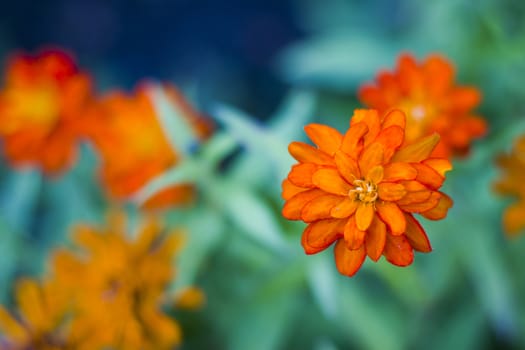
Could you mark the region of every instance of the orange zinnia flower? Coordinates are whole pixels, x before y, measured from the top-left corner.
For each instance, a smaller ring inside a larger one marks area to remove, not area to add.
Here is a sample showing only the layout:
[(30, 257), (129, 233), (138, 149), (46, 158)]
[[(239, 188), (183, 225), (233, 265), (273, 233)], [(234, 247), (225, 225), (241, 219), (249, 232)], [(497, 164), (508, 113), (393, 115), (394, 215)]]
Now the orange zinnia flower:
[(6, 71), (5, 83), (0, 93), (0, 134), (4, 142), (4, 152), (8, 160), (15, 165), (35, 164), (48, 174), (57, 174), (72, 163), (75, 153), (75, 145), (82, 130), (80, 124), (85, 108), (91, 101), (91, 85), (89, 77), (79, 71), (74, 62), (68, 55), (60, 51), (44, 51), (34, 56), (16, 55), (9, 60)]
[(420, 138), (436, 132), (440, 134), (441, 140), (432, 155), (436, 157), (449, 157), (456, 154), (465, 154), (468, 150), (472, 140), (485, 134), (487, 127), (485, 121), (481, 118), (471, 114), (471, 110), (480, 103), (481, 97), (479, 90), (473, 87), (454, 85), (454, 67), (445, 59), (436, 55), (431, 55), (419, 65), (411, 54), (400, 55), (395, 72), (382, 71), (376, 78), (377, 83), (362, 86), (359, 92), (359, 98), (367, 106), (378, 110), (381, 115), (393, 108), (402, 109), (407, 115), (407, 125), (405, 133), (405, 143), (410, 143)]
[(431, 252), (431, 246), (425, 232), (413, 215), (417, 213), (428, 219), (435, 220), (444, 218), (453, 202), (446, 194), (438, 191), (444, 180), (445, 172), (452, 168), (450, 162), (442, 158), (431, 158), (431, 154), (440, 139), (436, 133), (404, 147), (406, 120), (405, 113), (395, 109), (381, 119), (376, 110), (356, 110), (347, 132), (343, 135), (333, 128), (318, 124), (309, 124), (305, 129), (308, 136), (316, 144), (317, 148), (301, 142), (292, 142), (289, 147), (290, 153), (299, 163), (293, 166), (287, 178), (283, 183), (283, 197), (286, 201), (282, 212), (287, 219), (305, 221), (308, 225), (302, 235), (302, 244), (306, 254), (315, 254), (325, 249), (335, 242), (335, 261), (340, 274), (351, 276), (358, 271), (367, 255), (375, 262), (383, 254), (390, 263), (400, 266), (410, 265), (413, 260), (413, 249), (422, 252)]
[(71, 336), (81, 340), (86, 349), (99, 349), (103, 348), (122, 349), (170, 349), (181, 341), (181, 333), (178, 323), (162, 311), (162, 304), (171, 299), (166, 294), (168, 285), (174, 277), (173, 259), (182, 242), (180, 234), (164, 232), (155, 222), (151, 222), (140, 230), (135, 240), (131, 240), (126, 236), (125, 221), (119, 217), (106, 229), (101, 231), (88, 227), (79, 228), (75, 236), (75, 241), (79, 249), (74, 251), (60, 251), (55, 254), (53, 265), (56, 280), (69, 294), (74, 306), (74, 318), (70, 327)]
[[(93, 139), (95, 146), (102, 158), (102, 179), (108, 190), (113, 197), (124, 199), (130, 196), (151, 180), (177, 164), (180, 158), (169, 142), (159, 121), (158, 116), (149, 94), (149, 85), (141, 85), (132, 97), (120, 92), (112, 92), (102, 98), (95, 111), (99, 126), (93, 132)], [(194, 128), (194, 132), (202, 139), (210, 133), (211, 128), (204, 118), (197, 114), (174, 87), (167, 85), (163, 88), (173, 105), (180, 113)], [(184, 184), (166, 189), (147, 201), (144, 206), (148, 208), (184, 203), (192, 198), (193, 190), (191, 184)]]
[(502, 155), (498, 157), (497, 162), (503, 173), (500, 179), (495, 184), (495, 190), (501, 194), (516, 197), (517, 201), (505, 210), (503, 218), (503, 225), (506, 232), (510, 235), (515, 235), (525, 228), (525, 136), (521, 136), (516, 142), (513, 149), (509, 155)]

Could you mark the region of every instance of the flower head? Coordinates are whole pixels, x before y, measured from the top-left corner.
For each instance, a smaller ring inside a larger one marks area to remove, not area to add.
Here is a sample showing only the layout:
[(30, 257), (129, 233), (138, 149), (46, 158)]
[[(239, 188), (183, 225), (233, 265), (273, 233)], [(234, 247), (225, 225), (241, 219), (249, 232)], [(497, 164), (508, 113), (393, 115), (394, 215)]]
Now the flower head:
[(496, 162), (503, 172), (499, 179), (495, 184), (495, 189), (498, 193), (518, 199), (505, 210), (503, 218), (503, 225), (506, 232), (510, 235), (514, 235), (520, 232), (525, 226), (525, 136), (521, 136), (516, 142), (510, 154), (506, 155), (500, 155)]
[(436, 55), (431, 55), (419, 64), (410, 54), (400, 55), (395, 72), (384, 71), (377, 75), (376, 84), (367, 84), (361, 87), (359, 94), (360, 100), (367, 106), (378, 110), (381, 115), (393, 108), (401, 109), (407, 114), (407, 123), (405, 133), (405, 143), (410, 143), (420, 138), (436, 132), (440, 134), (441, 140), (433, 152), (433, 157), (449, 157), (453, 155), (466, 153), (472, 140), (485, 134), (487, 127), (485, 121), (481, 118), (472, 114), (471, 110), (480, 103), (481, 97), (479, 90), (473, 87), (454, 85), (454, 67), (445, 59)]
[(302, 244), (306, 254), (315, 254), (325, 249), (335, 242), (335, 261), (340, 273), (351, 276), (358, 271), (367, 255), (376, 262), (383, 254), (390, 263), (400, 266), (410, 265), (413, 260), (413, 250), (430, 253), (431, 247), (425, 232), (413, 215), (417, 213), (428, 219), (436, 220), (444, 218), (452, 204), (451, 199), (439, 190), (451, 165), (448, 160), (430, 156), (439, 140), (437, 133), (405, 146), (406, 115), (401, 110), (393, 110), (381, 119), (376, 110), (356, 110), (347, 132), (343, 135), (333, 128), (318, 124), (309, 124), (305, 129), (308, 136), (316, 144), (317, 148), (301, 142), (292, 142), (289, 147), (290, 154), (299, 162), (292, 169), (283, 183), (283, 197), (286, 201), (282, 213), (286, 219), (303, 221), (308, 224), (302, 235)]
[(0, 136), (4, 142), (4, 153), (11, 163), (18, 166), (29, 164), (39, 166), (46, 174), (56, 174), (68, 167), (73, 162), (75, 151), (75, 144), (83, 132), (82, 122), (84, 111), (92, 99), (90, 78), (85, 74), (80, 72), (74, 62), (66, 53), (59, 51), (44, 51), (34, 56), (14, 55), (7, 64), (4, 86), (0, 91)]
[(123, 218), (117, 218), (108, 229), (99, 231), (89, 227), (79, 228), (75, 237), (78, 251), (60, 251), (55, 254), (53, 265), (56, 280), (67, 291), (74, 304), (74, 319), (69, 330), (75, 339), (83, 339), (83, 343), (90, 349), (108, 348), (123, 349), (137, 348), (144, 349), (169, 349), (180, 342), (181, 334), (178, 324), (162, 311), (166, 290), (174, 275), (172, 261), (181, 244), (181, 235), (164, 233), (155, 222), (151, 222), (140, 231), (134, 241), (126, 237)]
[[(124, 199), (130, 196), (152, 179), (174, 166), (180, 161), (180, 156), (169, 142), (160, 123), (157, 113), (151, 99), (149, 85), (143, 85), (138, 87), (134, 95), (127, 95), (119, 91), (111, 92), (102, 98), (96, 109), (99, 127), (94, 130), (92, 139), (102, 159), (102, 179), (111, 195), (116, 198)], [(204, 118), (197, 114), (174, 87), (167, 85), (163, 88), (173, 105), (180, 113), (190, 123), (198, 137), (205, 138), (210, 132), (211, 128)], [(173, 204), (183, 203), (192, 198), (193, 188), (188, 183), (164, 190), (149, 200), (145, 206), (151, 208)]]

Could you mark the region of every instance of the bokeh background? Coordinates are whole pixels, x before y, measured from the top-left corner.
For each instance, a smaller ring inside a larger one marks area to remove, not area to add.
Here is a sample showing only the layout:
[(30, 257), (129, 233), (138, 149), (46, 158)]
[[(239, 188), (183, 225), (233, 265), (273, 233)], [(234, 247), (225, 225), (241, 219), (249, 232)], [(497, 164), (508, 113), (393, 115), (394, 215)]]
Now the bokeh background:
[[(197, 312), (174, 314), (184, 330), (183, 349), (425, 349), (525, 348), (525, 274), (522, 270), (525, 238), (507, 239), (501, 228), (501, 213), (510, 200), (492, 193), (492, 184), (499, 174), (493, 162), (496, 155), (509, 150), (515, 137), (525, 131), (525, 3), (521, 1), (368, 1), (322, 0), (271, 1), (67, 0), (41, 1), (2, 1), (0, 16), (0, 62), (17, 50), (33, 51), (45, 45), (64, 47), (75, 55), (81, 67), (93, 74), (98, 92), (118, 88), (129, 90), (144, 78), (174, 82), (197, 108), (213, 118), (222, 132), (236, 140), (236, 150), (221, 159), (219, 170), (210, 175), (208, 193), (197, 207), (169, 210), (165, 220), (188, 231), (189, 243), (176, 263), (179, 271), (178, 283), (200, 286), (207, 295), (207, 305)], [(281, 219), (280, 183), (292, 162), (285, 148), (290, 141), (304, 139), (302, 126), (312, 120), (344, 129), (357, 103), (356, 91), (360, 84), (372, 80), (378, 70), (392, 67), (401, 52), (411, 52), (420, 58), (437, 51), (454, 61), (460, 83), (478, 86), (484, 97), (478, 112), (489, 122), (489, 135), (476, 143), (467, 158), (457, 159), (444, 189), (456, 202), (445, 221), (424, 223), (435, 251), (417, 255), (412, 267), (397, 268), (382, 260), (378, 263), (368, 261), (353, 279), (337, 274), (330, 249), (315, 256), (305, 256), (299, 243), (303, 225)], [(18, 277), (42, 275), (50, 251), (67, 241), (70, 228), (78, 222), (101, 223), (109, 206), (95, 176), (96, 156), (84, 146), (81, 159), (72, 171), (58, 179), (44, 179), (35, 171), (16, 171), (3, 160), (0, 168), (0, 298), (4, 304), (12, 302), (12, 284)], [(127, 207), (132, 217), (139, 220), (141, 213)]]

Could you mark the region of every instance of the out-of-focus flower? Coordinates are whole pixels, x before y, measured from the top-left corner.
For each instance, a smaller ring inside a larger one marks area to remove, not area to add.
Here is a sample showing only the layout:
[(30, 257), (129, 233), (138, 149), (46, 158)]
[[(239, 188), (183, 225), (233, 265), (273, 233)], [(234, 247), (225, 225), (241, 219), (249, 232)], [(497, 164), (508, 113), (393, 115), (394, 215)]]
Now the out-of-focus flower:
[[(170, 168), (178, 164), (181, 157), (169, 142), (159, 121), (156, 109), (151, 100), (149, 85), (140, 85), (132, 96), (119, 91), (111, 92), (102, 98), (95, 109), (95, 113), (99, 126), (95, 128), (92, 137), (95, 146), (102, 158), (102, 179), (110, 194), (117, 199), (126, 199), (147, 183)], [(210, 123), (193, 110), (176, 88), (166, 84), (163, 88), (173, 105), (193, 128), (196, 135), (202, 139), (208, 136), (211, 131)], [(162, 190), (144, 204), (145, 208), (154, 208), (185, 203), (193, 198), (193, 188), (191, 184), (182, 184)]]
[(175, 307), (178, 309), (196, 310), (202, 308), (206, 301), (206, 296), (203, 291), (199, 288), (195, 287), (188, 287), (181, 290), (176, 294), (175, 299)]
[(67, 313), (70, 306), (62, 288), (56, 284), (49, 282), (39, 283), (33, 280), (25, 279), (17, 283), (16, 294), (16, 299), (18, 306), (18, 311), (16, 315), (9, 313), (4, 307), (0, 306), (0, 330), (3, 335), (0, 339), (0, 348), (8, 350), (39, 349), (45, 350), (74, 349), (75, 341), (68, 335), (67, 320)]
[(479, 90), (473, 87), (455, 85), (454, 80), (455, 73), (452, 64), (445, 59), (437, 55), (430, 55), (423, 62), (418, 64), (412, 55), (404, 54), (399, 57), (395, 72), (384, 71), (378, 74), (375, 84), (367, 84), (361, 87), (359, 94), (359, 98), (367, 107), (377, 109), (381, 115), (393, 108), (402, 109), (407, 115), (407, 124), (405, 132), (405, 143), (410, 143), (436, 132), (440, 134), (441, 140), (431, 156), (448, 158), (453, 155), (464, 154), (468, 151), (472, 140), (480, 137), (486, 133), (487, 127), (485, 121), (481, 118), (472, 114), (471, 110), (480, 103), (481, 97)]
[(39, 166), (47, 174), (57, 174), (72, 164), (75, 154), (75, 144), (83, 132), (82, 120), (87, 106), (92, 102), (91, 82), (87, 75), (80, 72), (74, 62), (65, 52), (55, 51), (44, 51), (34, 56), (15, 55), (8, 61), (4, 85), (0, 92), (0, 135), (3, 140), (4, 153), (9, 161), (16, 166), (32, 164)]
[(116, 218), (108, 229), (99, 231), (88, 227), (79, 228), (74, 239), (79, 250), (71, 251), (61, 250), (54, 255), (53, 266), (56, 280), (69, 294), (74, 306), (74, 318), (70, 327), (71, 336), (82, 341), (84, 348), (89, 349), (111, 348), (116, 349), (170, 349), (181, 341), (181, 332), (178, 324), (161, 310), (166, 298), (166, 288), (174, 276), (173, 259), (182, 242), (180, 234), (163, 232), (155, 222), (151, 222), (140, 231), (135, 240), (130, 240), (125, 233), (125, 221), (121, 218)]
[(500, 155), (496, 162), (503, 172), (499, 179), (495, 184), (495, 190), (500, 194), (512, 196), (518, 199), (505, 210), (503, 218), (503, 225), (505, 230), (508, 234), (513, 236), (520, 232), (525, 226), (525, 136), (521, 136), (516, 142), (510, 154), (506, 155)]
[(376, 110), (356, 110), (351, 120), (350, 127), (344, 135), (330, 127), (318, 124), (310, 124), (304, 129), (317, 148), (301, 142), (291, 142), (289, 152), (298, 162), (292, 169), (283, 183), (283, 197), (286, 201), (282, 213), (287, 219), (305, 221), (308, 225), (302, 235), (302, 244), (306, 254), (315, 254), (325, 249), (335, 242), (335, 261), (340, 274), (351, 276), (358, 271), (367, 255), (375, 262), (383, 254), (390, 263), (400, 266), (410, 265), (413, 260), (413, 250), (430, 253), (431, 245), (424, 230), (413, 215), (417, 213), (428, 219), (435, 220), (444, 218), (453, 202), (446, 194), (438, 191), (445, 178), (445, 172), (451, 169), (450, 161), (442, 158), (431, 158), (430, 155), (439, 141), (439, 135), (434, 134), (404, 146), (406, 121), (405, 114), (399, 110), (392, 110), (381, 119)]

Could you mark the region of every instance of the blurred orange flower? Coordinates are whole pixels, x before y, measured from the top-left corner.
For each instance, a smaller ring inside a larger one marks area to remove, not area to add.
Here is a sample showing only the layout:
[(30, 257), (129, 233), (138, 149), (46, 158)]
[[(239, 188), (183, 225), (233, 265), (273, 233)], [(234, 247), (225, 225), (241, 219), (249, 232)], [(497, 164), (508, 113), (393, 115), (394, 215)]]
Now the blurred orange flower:
[(8, 350), (37, 349), (47, 350), (74, 349), (75, 342), (68, 334), (67, 321), (66, 317), (69, 307), (67, 299), (62, 288), (56, 284), (47, 282), (39, 283), (33, 280), (25, 279), (18, 282), (16, 290), (16, 299), (19, 311), (15, 317), (0, 305), (0, 330), (3, 335), (0, 341), (1, 348)]
[(405, 143), (410, 143), (420, 138), (436, 132), (440, 134), (441, 140), (433, 152), (432, 156), (448, 158), (453, 155), (464, 154), (469, 150), (469, 146), (473, 139), (481, 137), (486, 133), (487, 125), (483, 119), (472, 114), (471, 110), (480, 103), (481, 97), (479, 90), (473, 87), (455, 85), (454, 80), (455, 73), (452, 64), (444, 58), (437, 55), (430, 55), (423, 62), (418, 64), (413, 56), (406, 54), (399, 57), (395, 72), (384, 71), (378, 74), (375, 84), (367, 84), (361, 87), (359, 94), (360, 100), (368, 107), (377, 109), (381, 115), (393, 108), (402, 109), (407, 115), (407, 126), (405, 132)]
[(83, 346), (87, 349), (111, 348), (116, 349), (170, 349), (181, 341), (181, 332), (177, 323), (162, 311), (166, 290), (174, 275), (173, 259), (182, 242), (180, 234), (163, 232), (155, 222), (151, 222), (140, 230), (135, 240), (130, 240), (126, 235), (124, 218), (116, 217), (108, 229), (99, 231), (88, 227), (79, 228), (74, 238), (79, 250), (72, 251), (60, 250), (54, 255), (53, 266), (57, 283), (69, 292), (74, 305), (74, 318), (70, 328), (71, 336), (75, 339), (81, 339)]
[(85, 74), (80, 72), (72, 59), (63, 51), (53, 50), (40, 52), (34, 56), (16, 55), (9, 60), (6, 69), (5, 83), (0, 92), (0, 134), (4, 142), (4, 152), (8, 160), (16, 166), (30, 164), (40, 166), (46, 174), (57, 174), (72, 164), (75, 153), (75, 144), (82, 133), (81, 121), (86, 107), (91, 101), (92, 95), (90, 78)]
[[(154, 178), (174, 166), (180, 161), (180, 157), (170, 144), (159, 121), (157, 113), (151, 99), (149, 85), (140, 85), (134, 95), (127, 95), (119, 91), (111, 92), (102, 98), (94, 111), (97, 116), (92, 119), (97, 121), (98, 126), (93, 128), (93, 142), (102, 159), (102, 179), (112, 197), (120, 199), (126, 199)], [(163, 89), (175, 108), (192, 126), (196, 135), (202, 139), (208, 136), (211, 131), (211, 126), (207, 121), (194, 111), (175, 87), (166, 84)], [(152, 197), (143, 205), (147, 208), (154, 208), (185, 203), (193, 198), (193, 187), (189, 184), (182, 184), (164, 190)]]
[(503, 216), (503, 225), (505, 230), (508, 234), (513, 236), (519, 233), (525, 226), (525, 136), (521, 136), (517, 140), (510, 154), (506, 155), (500, 155), (497, 159), (497, 163), (503, 173), (495, 184), (495, 190), (501, 194), (515, 197), (517, 200), (506, 209)]
[(424, 230), (412, 214), (417, 213), (428, 219), (435, 220), (444, 218), (453, 201), (445, 194), (438, 191), (445, 178), (445, 172), (452, 168), (448, 159), (430, 157), (439, 140), (439, 135), (433, 134), (405, 146), (406, 116), (401, 110), (393, 110), (381, 119), (376, 110), (355, 110), (348, 131), (343, 135), (331, 127), (319, 124), (309, 124), (305, 129), (308, 136), (316, 144), (317, 148), (301, 142), (291, 142), (289, 152), (298, 162), (292, 169), (283, 183), (283, 197), (286, 202), (281, 213), (289, 220), (301, 220), (308, 224), (302, 235), (302, 244), (306, 254), (314, 254), (324, 250), (335, 242), (335, 262), (340, 273), (351, 277), (358, 271), (367, 255), (376, 262), (383, 254), (390, 263), (400, 266), (410, 265), (413, 260), (413, 251), (430, 252), (431, 246)]

